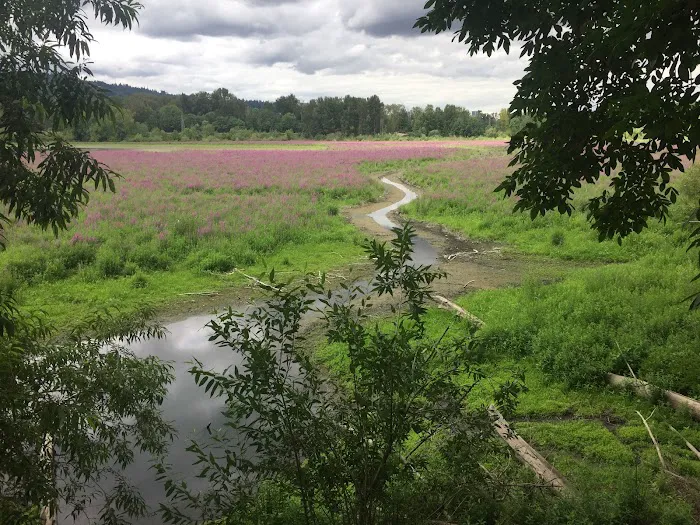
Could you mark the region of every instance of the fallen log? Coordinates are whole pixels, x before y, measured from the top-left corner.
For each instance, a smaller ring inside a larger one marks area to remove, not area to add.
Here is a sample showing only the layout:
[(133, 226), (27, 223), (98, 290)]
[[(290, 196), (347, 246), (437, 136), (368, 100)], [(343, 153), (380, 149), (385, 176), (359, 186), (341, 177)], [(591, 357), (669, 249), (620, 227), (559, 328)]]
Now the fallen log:
[(532, 469), (539, 478), (543, 480), (546, 485), (556, 491), (562, 491), (568, 488), (566, 481), (562, 475), (540, 454), (511, 428), (502, 415), (495, 406), (491, 405), (488, 410), (494, 421), (493, 425), (496, 432), (511, 448), (515, 453), (519, 460)]
[(630, 378), (611, 373), (607, 373), (607, 379), (609, 384), (619, 388), (629, 388), (639, 396), (650, 399), (659, 394), (666, 399), (673, 408), (677, 410), (687, 409), (692, 417), (697, 420), (700, 420), (700, 402), (675, 392), (658, 388), (642, 380)]
[(439, 295), (433, 295), (432, 298), (439, 304), (443, 306), (451, 309), (455, 311), (459, 316), (468, 320), (476, 326), (480, 328), (486, 324), (484, 322), (458, 305), (444, 297)]

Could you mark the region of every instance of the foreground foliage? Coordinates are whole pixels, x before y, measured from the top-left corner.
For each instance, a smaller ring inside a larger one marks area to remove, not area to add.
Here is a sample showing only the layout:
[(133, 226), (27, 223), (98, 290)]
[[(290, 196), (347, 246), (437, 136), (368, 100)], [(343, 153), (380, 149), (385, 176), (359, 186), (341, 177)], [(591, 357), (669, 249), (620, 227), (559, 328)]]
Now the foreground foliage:
[(172, 377), (171, 366), (152, 358), (139, 359), (127, 350), (126, 345), (144, 338), (164, 336), (163, 328), (144, 322), (149, 312), (128, 318), (107, 313), (81, 323), (68, 333), (59, 333), (36, 318), (14, 317), (14, 335), (0, 338), (0, 473), (0, 522), (7, 523), (33, 522), (41, 508), (48, 507), (52, 513), (86, 515), (103, 523), (121, 523), (126, 516), (144, 516), (148, 511), (139, 494), (120, 471), (133, 462), (137, 453), (163, 454), (171, 431), (158, 410)]
[[(162, 508), (164, 519), (173, 523), (209, 520), (224, 523), (267, 522), (258, 512), (265, 493), (288, 499), (287, 513), (298, 503), (297, 523), (411, 523), (460, 512), (458, 502), (487, 496), (488, 479), (478, 462), (496, 449), (485, 407), (465, 409), (466, 400), (484, 375), (469, 362), (469, 332), (458, 338), (448, 337), (449, 327), (437, 338), (426, 338), (424, 318), (431, 283), (443, 274), (411, 263), (412, 228), (396, 229), (396, 238), (389, 246), (372, 241), (366, 248), (378, 271), (372, 284), (351, 286), (333, 294), (323, 283), (307, 280), (301, 285), (276, 283), (272, 273), (265, 287), (271, 298), (251, 313), (241, 314), (230, 311), (211, 323), (216, 343), (241, 355), (241, 364), (223, 371), (207, 370), (197, 362), (190, 372), (209, 395), (225, 400), (226, 429), (210, 429), (210, 442), (191, 444), (201, 476), (210, 482), (209, 490), (194, 494), (186, 484), (166, 477), (166, 466), (160, 468), (173, 504)], [(300, 329), (310, 314), (318, 315), (330, 343), (347, 349), (347, 373), (335, 383), (323, 379), (317, 363), (308, 354)], [(388, 295), (398, 299), (390, 324), (371, 325), (367, 310), (373, 297)], [(502, 405), (511, 406), (519, 384), (508, 381), (497, 398)], [(429, 461), (422, 452), (429, 447), (434, 451)], [(444, 498), (456, 490), (452, 500)]]
[[(38, 319), (17, 311), (11, 286), (0, 285), (0, 522), (5, 523), (36, 522), (41, 511), (45, 518), (59, 510), (80, 516), (91, 503), (98, 506), (102, 523), (123, 523), (123, 517), (144, 515), (145, 504), (118, 471), (133, 461), (135, 450), (162, 454), (169, 429), (157, 410), (172, 377), (169, 367), (152, 358), (141, 361), (127, 351), (124, 345), (139, 338), (163, 335), (161, 329), (149, 327), (143, 314), (127, 319), (107, 315), (97, 316), (73, 329), (48, 327)], [(91, 74), (86, 62), (94, 39), (86, 22), (91, 15), (104, 24), (131, 28), (141, 5), (133, 0), (40, 1), (18, 0), (0, 4), (0, 236), (11, 219), (59, 234), (88, 202), (91, 188), (114, 191), (115, 173), (85, 152), (71, 146), (56, 133), (57, 129), (113, 116), (113, 104), (102, 90), (86, 80)], [(4, 249), (5, 239), (0, 237), (0, 248)]]

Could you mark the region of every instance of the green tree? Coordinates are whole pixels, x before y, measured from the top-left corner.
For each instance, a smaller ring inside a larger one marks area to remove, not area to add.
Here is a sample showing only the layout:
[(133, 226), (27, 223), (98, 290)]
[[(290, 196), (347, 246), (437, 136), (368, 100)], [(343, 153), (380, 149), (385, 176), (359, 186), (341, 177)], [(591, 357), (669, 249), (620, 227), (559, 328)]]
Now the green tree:
[(168, 132), (179, 131), (181, 128), (183, 114), (179, 107), (174, 104), (168, 104), (158, 109), (158, 127), (164, 131)]
[[(274, 282), (274, 270), (262, 288), (271, 296), (261, 307), (243, 316), (230, 310), (209, 324), (219, 345), (239, 354), (238, 365), (222, 371), (209, 370), (197, 362), (191, 371), (197, 384), (226, 403), (224, 432), (211, 431), (209, 443), (193, 442), (189, 450), (194, 453), (201, 477), (210, 481), (210, 489), (192, 495), (186, 484), (167, 478), (166, 468), (160, 468), (168, 493), (173, 495), (171, 504), (163, 507), (163, 518), (173, 523), (223, 520), (220, 523), (271, 523), (273, 519), (256, 513), (255, 502), (263, 480), (273, 483), (291, 507), (294, 501), (301, 502), (298, 522), (340, 524), (415, 523), (450, 515), (453, 522), (467, 517), (457, 509), (488, 498), (490, 483), (479, 462), (485, 452), (493, 452), (495, 443), (486, 406), (465, 408), (465, 400), (484, 375), (469, 359), (469, 338), (452, 335), (449, 328), (438, 338), (427, 337), (424, 316), (432, 282), (445, 274), (411, 264), (413, 228), (394, 229), (396, 237), (389, 246), (372, 240), (365, 246), (377, 273), (369, 294), (361, 285), (329, 292), (324, 282), (309, 278), (301, 285)], [(341, 349), (348, 363), (333, 381), (324, 379), (320, 367), (310, 355), (300, 331), (301, 321), (308, 313), (320, 315), (329, 343)], [(367, 307), (374, 296), (396, 296), (393, 319), (384, 325), (370, 325)], [(498, 398), (508, 405), (519, 384), (511, 382)], [(431, 446), (433, 465), (421, 452)], [(455, 486), (460, 497), (444, 498), (444, 494), (455, 494)]]
[[(66, 333), (66, 327), (59, 333), (35, 318), (20, 313), (13, 298), (3, 291), (0, 297), (0, 523), (36, 522), (41, 507), (55, 508), (62, 501), (67, 511), (82, 512), (96, 497), (102, 505), (101, 521), (116, 524), (126, 515), (142, 515), (145, 511), (142, 499), (115, 470), (132, 462), (136, 450), (161, 453), (169, 430), (157, 411), (171, 376), (170, 368), (154, 359), (138, 360), (121, 345), (137, 338), (162, 334), (158, 327), (149, 327), (142, 314), (129, 318), (100, 315)], [(51, 0), (16, 0), (0, 3), (0, 207), (0, 229), (15, 218), (58, 234), (89, 200), (89, 189), (113, 190), (116, 173), (62, 139), (56, 132), (63, 128), (84, 129), (92, 119), (98, 120), (114, 116), (113, 104), (102, 90), (87, 80), (91, 74), (86, 64), (93, 38), (86, 24), (91, 15), (103, 24), (131, 27), (141, 6), (135, 0)], [(114, 490), (98, 493), (107, 480)], [(59, 46), (63, 46), (71, 61), (65, 59)]]
[(278, 114), (283, 115), (290, 114), (297, 118), (301, 117), (301, 104), (295, 95), (291, 94), (289, 95), (280, 97), (275, 101), (274, 106), (275, 110)]
[[(415, 23), (424, 32), (443, 32), (454, 28), (457, 39), (467, 45), (471, 55), (481, 51), (490, 55), (500, 47), (509, 53), (513, 41), (529, 60), (525, 75), (517, 83), (517, 92), (510, 106), (511, 117), (531, 116), (534, 120), (511, 138), (510, 151), (515, 153), (516, 170), (498, 187), (503, 193), (518, 196), (517, 210), (528, 210), (533, 218), (550, 210), (571, 214), (573, 192), (583, 184), (596, 183), (602, 175), (609, 178), (609, 186), (588, 202), (586, 213), (601, 239), (626, 236), (643, 230), (651, 219), (664, 220), (678, 193), (670, 184), (670, 172), (684, 169), (683, 158), (693, 162), (700, 142), (699, 78), (692, 78), (700, 63), (700, 7), (697, 3), (677, 0), (655, 0), (639, 3), (598, 1), (577, 3), (548, 0), (520, 0), (516, 2), (459, 0), (429, 0), (426, 4), (427, 13)], [(700, 308), (700, 294), (692, 301), (692, 307)], [(641, 129), (646, 140), (636, 140)]]
[(382, 116), (383, 104), (377, 95), (374, 95), (367, 99), (367, 122), (366, 129), (369, 134), (378, 134), (381, 132), (382, 122)]
[(499, 113), (498, 126), (499, 131), (507, 132), (509, 130), (510, 120), (510, 116), (509, 112), (507, 108), (502, 108)]
[(290, 113), (285, 113), (281, 118), (278, 126), (280, 131), (286, 131), (290, 130), (293, 132), (299, 131), (299, 121), (294, 114)]

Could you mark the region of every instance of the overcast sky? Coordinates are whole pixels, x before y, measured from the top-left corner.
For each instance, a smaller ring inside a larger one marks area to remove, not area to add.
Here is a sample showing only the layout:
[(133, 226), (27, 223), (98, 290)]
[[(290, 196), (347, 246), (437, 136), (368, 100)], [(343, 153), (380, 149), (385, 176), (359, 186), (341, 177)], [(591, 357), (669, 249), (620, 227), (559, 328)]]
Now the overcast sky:
[(518, 50), (494, 55), (469, 57), (464, 45), (452, 41), (452, 34), (422, 35), (411, 26), (423, 12), (424, 0), (141, 0), (145, 7), (140, 14), (140, 25), (131, 32), (95, 27), (93, 33), (98, 41), (92, 47), (93, 72), (99, 80), (125, 83), (176, 93), (227, 88), (239, 97), (270, 100), (292, 92), (304, 100), (320, 96), (369, 95), (378, 94), (384, 102), (416, 105), (453, 103), (472, 109), (495, 111), (508, 105), (515, 91), (512, 82), (522, 75), (526, 63), (518, 58)]

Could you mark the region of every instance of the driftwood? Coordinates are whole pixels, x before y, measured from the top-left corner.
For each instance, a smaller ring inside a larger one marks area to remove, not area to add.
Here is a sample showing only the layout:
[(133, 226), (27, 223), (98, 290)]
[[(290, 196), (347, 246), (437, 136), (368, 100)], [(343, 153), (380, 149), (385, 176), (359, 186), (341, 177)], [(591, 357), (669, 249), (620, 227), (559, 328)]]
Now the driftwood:
[(497, 433), (511, 448), (515, 453), (519, 460), (531, 468), (539, 478), (543, 480), (547, 486), (557, 491), (561, 491), (567, 489), (567, 484), (563, 476), (540, 454), (511, 428), (502, 415), (492, 404), (489, 408), (489, 412), (494, 420), (494, 428)]
[(629, 378), (608, 372), (607, 377), (608, 383), (613, 386), (623, 388), (631, 388), (639, 397), (653, 398), (656, 393), (660, 393), (669, 403), (674, 409), (678, 410), (687, 409), (694, 419), (700, 420), (700, 402), (672, 391), (660, 389), (642, 380)]
[(237, 268), (233, 268), (235, 269), (226, 275), (232, 275), (237, 273), (241, 275), (247, 279), (254, 282), (258, 285), (264, 288), (279, 290), (279, 288), (272, 285), (264, 282), (257, 278), (245, 273)]
[(700, 452), (694, 445), (684, 438), (680, 432), (672, 426), (670, 424), (669, 426), (673, 432), (674, 432), (683, 439), (683, 440), (688, 448), (693, 452), (698, 460), (700, 460)]
[(660, 446), (649, 425), (648, 424), (648, 420), (653, 416), (653, 411), (649, 418), (645, 418), (639, 411), (635, 411), (641, 419), (655, 447), (661, 466), (665, 470), (667, 470), (666, 464), (661, 452)]
[(480, 328), (486, 324), (484, 322), (458, 305), (450, 301), (444, 297), (439, 295), (433, 295), (433, 299), (439, 304), (443, 306), (451, 309), (455, 311), (459, 316), (468, 320), (476, 326)]

